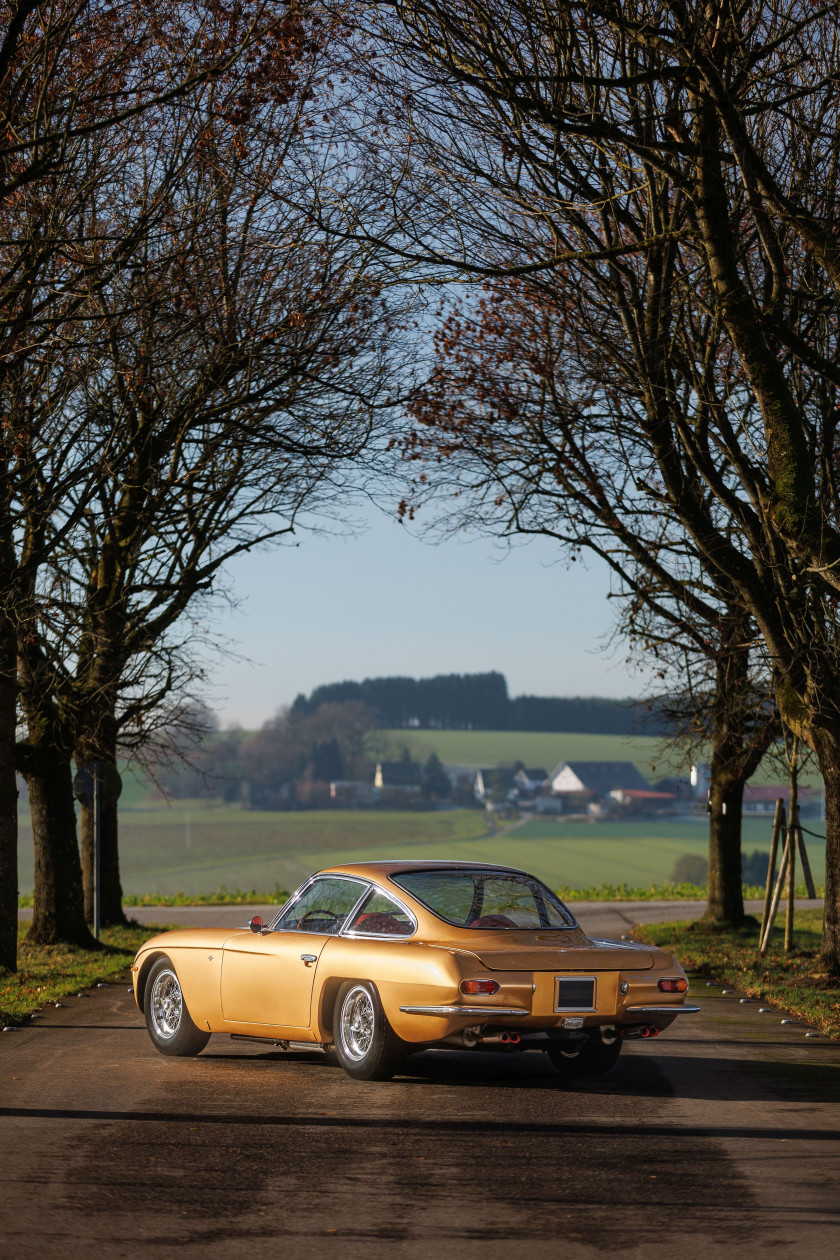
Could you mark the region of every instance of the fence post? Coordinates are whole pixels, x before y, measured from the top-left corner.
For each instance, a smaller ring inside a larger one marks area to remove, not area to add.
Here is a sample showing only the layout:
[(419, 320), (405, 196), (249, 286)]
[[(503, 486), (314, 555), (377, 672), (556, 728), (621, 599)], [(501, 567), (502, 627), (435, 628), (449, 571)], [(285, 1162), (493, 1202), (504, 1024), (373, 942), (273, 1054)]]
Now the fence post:
[(784, 948), (785, 952), (791, 952), (794, 947), (793, 937), (794, 925), (795, 890), (796, 842), (796, 835), (798, 823), (798, 805), (791, 810), (791, 818), (788, 829), (788, 838), (787, 899), (785, 923), (785, 933)]

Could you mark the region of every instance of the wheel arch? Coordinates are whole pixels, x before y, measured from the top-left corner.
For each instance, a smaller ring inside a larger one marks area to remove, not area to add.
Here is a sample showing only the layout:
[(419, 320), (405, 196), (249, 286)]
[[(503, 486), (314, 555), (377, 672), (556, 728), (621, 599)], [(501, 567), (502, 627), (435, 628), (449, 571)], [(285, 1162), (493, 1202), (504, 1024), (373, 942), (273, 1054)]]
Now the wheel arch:
[(364, 976), (354, 975), (346, 975), (336, 976), (330, 975), (322, 985), (318, 995), (318, 1003), (315, 1022), (319, 1030), (332, 1036), (333, 1032), (333, 1018), (335, 1005), (339, 992), (345, 983), (367, 983), (373, 985), (379, 996), (379, 988), (374, 981)]
[(154, 950), (144, 957), (139, 970), (137, 980), (136, 999), (139, 1010), (144, 1011), (144, 1003), (145, 991), (149, 975), (155, 964), (162, 959), (166, 959), (174, 968), (175, 964), (168, 953), (163, 950)]

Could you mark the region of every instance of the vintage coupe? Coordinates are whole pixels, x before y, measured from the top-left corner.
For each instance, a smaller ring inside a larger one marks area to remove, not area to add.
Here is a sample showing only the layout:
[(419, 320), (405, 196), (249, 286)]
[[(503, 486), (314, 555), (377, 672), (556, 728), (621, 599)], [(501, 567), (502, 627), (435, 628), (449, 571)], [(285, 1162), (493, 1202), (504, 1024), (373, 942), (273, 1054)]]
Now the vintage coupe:
[(133, 966), (135, 996), (154, 1045), (165, 1055), (196, 1055), (215, 1032), (287, 1046), (321, 1047), (354, 1078), (389, 1079), (409, 1052), (430, 1048), (543, 1050), (565, 1076), (599, 1075), (614, 1065), (626, 1037), (654, 1037), (680, 1014), (699, 1009), (685, 1004), (686, 975), (670, 953), (646, 945), (588, 938), (566, 906), (538, 879), (512, 868), (455, 862), (393, 861), (344, 864), (321, 872), (307, 880), (268, 925), (256, 916), (242, 929), (207, 928), (169, 931), (143, 944)]

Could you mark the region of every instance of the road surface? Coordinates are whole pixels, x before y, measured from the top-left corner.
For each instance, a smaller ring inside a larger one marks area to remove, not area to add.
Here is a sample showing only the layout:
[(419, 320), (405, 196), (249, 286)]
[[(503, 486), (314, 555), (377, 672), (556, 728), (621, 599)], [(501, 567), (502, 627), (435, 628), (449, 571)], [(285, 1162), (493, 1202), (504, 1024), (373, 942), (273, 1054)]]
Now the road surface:
[[(195, 1060), (165, 1058), (154, 1051), (124, 981), (70, 1000), (32, 1025), (0, 1037), (0, 1252), (5, 1260), (35, 1256), (158, 1257), (276, 1260), (502, 1260), (529, 1256), (565, 1260), (609, 1256), (766, 1260), (768, 1253), (835, 1259), (840, 1227), (840, 1043), (805, 1038), (805, 1028), (697, 981), (691, 994), (703, 1007), (653, 1043), (630, 1042), (609, 1077), (566, 1085), (543, 1054), (428, 1052), (411, 1058), (404, 1073), (390, 1083), (355, 1083), (316, 1053), (285, 1053), (216, 1036)], [(590, 931), (603, 925), (580, 913)]]

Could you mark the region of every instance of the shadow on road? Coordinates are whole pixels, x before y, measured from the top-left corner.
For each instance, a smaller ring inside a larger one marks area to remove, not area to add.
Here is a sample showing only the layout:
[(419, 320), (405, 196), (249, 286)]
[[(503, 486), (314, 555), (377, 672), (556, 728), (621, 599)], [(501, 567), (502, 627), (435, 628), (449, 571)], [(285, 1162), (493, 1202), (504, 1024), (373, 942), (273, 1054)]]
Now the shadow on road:
[[(261, 1128), (311, 1130), (352, 1130), (473, 1136), (481, 1135), (536, 1136), (575, 1134), (623, 1139), (634, 1146), (646, 1139), (675, 1139), (675, 1129), (671, 1124), (637, 1124), (630, 1128), (625, 1124), (594, 1123), (589, 1118), (578, 1121), (561, 1120), (541, 1123), (517, 1120), (446, 1119), (439, 1118), (312, 1115), (308, 1116), (195, 1112), (191, 1113), (84, 1109), (0, 1107), (0, 1116), (17, 1119), (86, 1121), (199, 1126), (255, 1126)], [(694, 1125), (681, 1127), (677, 1136), (681, 1139), (747, 1138), (768, 1141), (837, 1141), (838, 1130), (773, 1128), (747, 1126)]]

